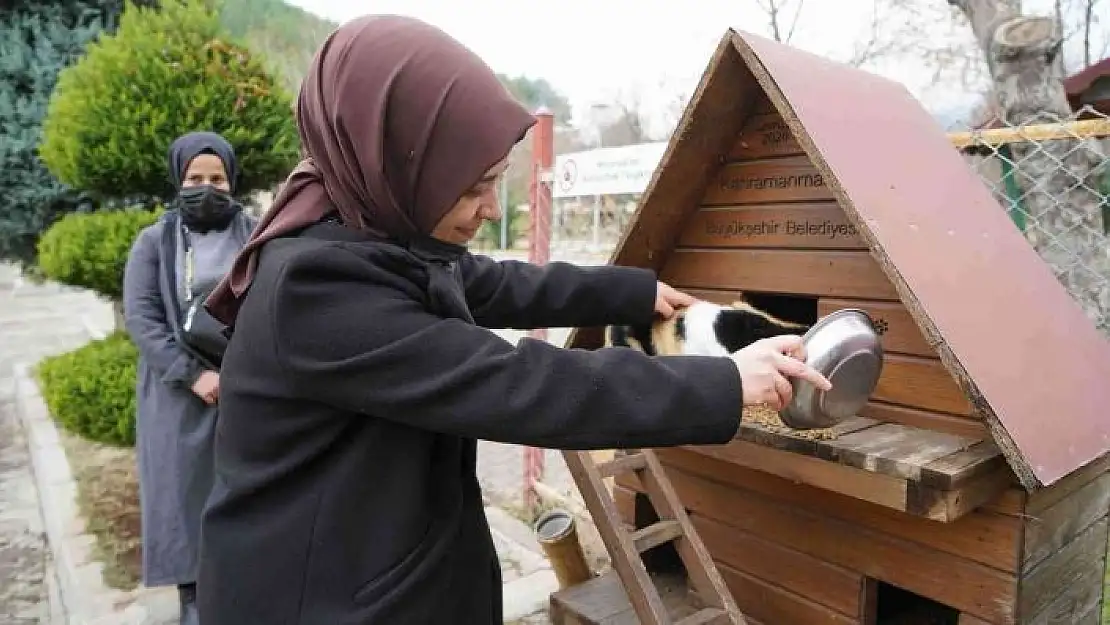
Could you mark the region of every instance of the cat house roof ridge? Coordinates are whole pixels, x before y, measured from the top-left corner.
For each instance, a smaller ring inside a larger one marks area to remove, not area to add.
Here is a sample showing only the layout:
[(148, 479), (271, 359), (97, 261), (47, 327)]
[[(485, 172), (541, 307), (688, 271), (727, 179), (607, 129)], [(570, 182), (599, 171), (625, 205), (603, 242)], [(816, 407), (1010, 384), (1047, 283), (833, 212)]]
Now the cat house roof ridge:
[[(741, 30), (730, 29), (723, 35), (642, 197), (633, 220), (611, 256), (610, 263), (660, 270), (675, 246), (684, 220), (696, 210), (709, 180), (722, 162), (760, 94), (764, 92), (819, 172), (925, 336), (985, 422), (994, 441), (1026, 490), (1048, 486), (1105, 456), (1110, 449), (1110, 341), (1100, 334), (946, 137), (944, 130), (902, 84)], [(567, 347), (596, 346), (596, 336), (585, 328), (571, 333)]]

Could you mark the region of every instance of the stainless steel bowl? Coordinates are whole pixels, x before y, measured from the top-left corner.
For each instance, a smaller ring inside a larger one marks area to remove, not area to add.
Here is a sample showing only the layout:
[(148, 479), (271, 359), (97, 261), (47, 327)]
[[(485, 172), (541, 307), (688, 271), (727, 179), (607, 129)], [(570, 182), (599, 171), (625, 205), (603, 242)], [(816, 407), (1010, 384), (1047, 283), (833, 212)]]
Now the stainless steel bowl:
[(806, 332), (802, 339), (806, 349), (806, 362), (832, 382), (832, 389), (828, 392), (817, 389), (811, 382), (798, 378), (793, 378), (793, 397), (791, 403), (780, 411), (780, 417), (787, 426), (800, 430), (828, 428), (855, 416), (866, 403), (876, 387), (883, 366), (883, 351), (880, 337), (871, 318), (864, 311), (857, 309), (842, 309), (823, 317)]

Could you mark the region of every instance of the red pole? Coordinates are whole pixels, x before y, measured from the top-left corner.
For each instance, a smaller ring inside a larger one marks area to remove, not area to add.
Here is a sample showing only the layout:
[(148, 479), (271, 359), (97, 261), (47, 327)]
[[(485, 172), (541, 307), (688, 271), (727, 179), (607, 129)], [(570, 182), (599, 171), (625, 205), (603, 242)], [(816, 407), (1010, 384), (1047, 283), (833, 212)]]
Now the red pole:
[[(549, 261), (552, 202), (552, 180), (554, 160), (554, 116), (545, 106), (535, 112), (537, 123), (533, 129), (533, 153), (531, 177), (529, 260), (532, 264), (544, 265)], [(544, 465), (544, 449), (524, 447), (524, 497), (526, 509), (533, 510), (537, 501), (534, 483), (542, 477)], [(539, 340), (547, 340), (547, 328), (531, 330), (530, 337)]]

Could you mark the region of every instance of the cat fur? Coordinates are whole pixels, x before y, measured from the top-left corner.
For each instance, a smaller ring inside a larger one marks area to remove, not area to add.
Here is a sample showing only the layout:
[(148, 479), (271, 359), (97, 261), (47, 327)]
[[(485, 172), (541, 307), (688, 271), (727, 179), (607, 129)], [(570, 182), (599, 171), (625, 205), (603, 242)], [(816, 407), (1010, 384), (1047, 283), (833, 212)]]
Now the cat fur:
[(787, 334), (803, 334), (810, 326), (779, 319), (743, 301), (736, 301), (730, 306), (724, 306), (711, 302), (699, 301), (681, 310), (669, 320), (657, 319), (649, 326), (610, 325), (605, 329), (605, 346), (635, 348), (650, 355), (694, 355), (727, 356), (761, 339)]

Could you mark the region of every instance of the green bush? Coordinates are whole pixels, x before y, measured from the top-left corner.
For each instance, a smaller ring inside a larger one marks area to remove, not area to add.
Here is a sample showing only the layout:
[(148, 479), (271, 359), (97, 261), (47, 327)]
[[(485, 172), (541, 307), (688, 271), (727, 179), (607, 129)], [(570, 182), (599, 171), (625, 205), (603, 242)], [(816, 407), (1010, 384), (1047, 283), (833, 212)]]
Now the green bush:
[(239, 196), (270, 187), (284, 177), (299, 159), (299, 144), (289, 92), (265, 70), (259, 58), (229, 36), (220, 24), (218, 13), (202, 0), (165, 0), (158, 11), (128, 4), (117, 32), (88, 45), (86, 55), (60, 73), (44, 122), (40, 156), (51, 172), (64, 183), (104, 198), (142, 201), (148, 198), (167, 198), (172, 189), (168, 185), (166, 153), (174, 138), (190, 131), (205, 130), (222, 134), (235, 148), (242, 173), (238, 190)]
[(122, 297), (123, 274), (129, 252), (134, 240), (142, 229), (154, 223), (163, 212), (160, 208), (154, 211), (136, 210), (121, 210), (86, 213), (71, 213), (56, 222), (41, 237), (38, 248), (39, 266), (47, 278), (65, 284), (90, 289), (107, 298), (118, 300)]
[(136, 382), (138, 351), (124, 331), (116, 331), (103, 339), (95, 340), (76, 350), (44, 359), (36, 369), (45, 402), (55, 420), (68, 430), (90, 440), (118, 446), (133, 446), (135, 442)]

